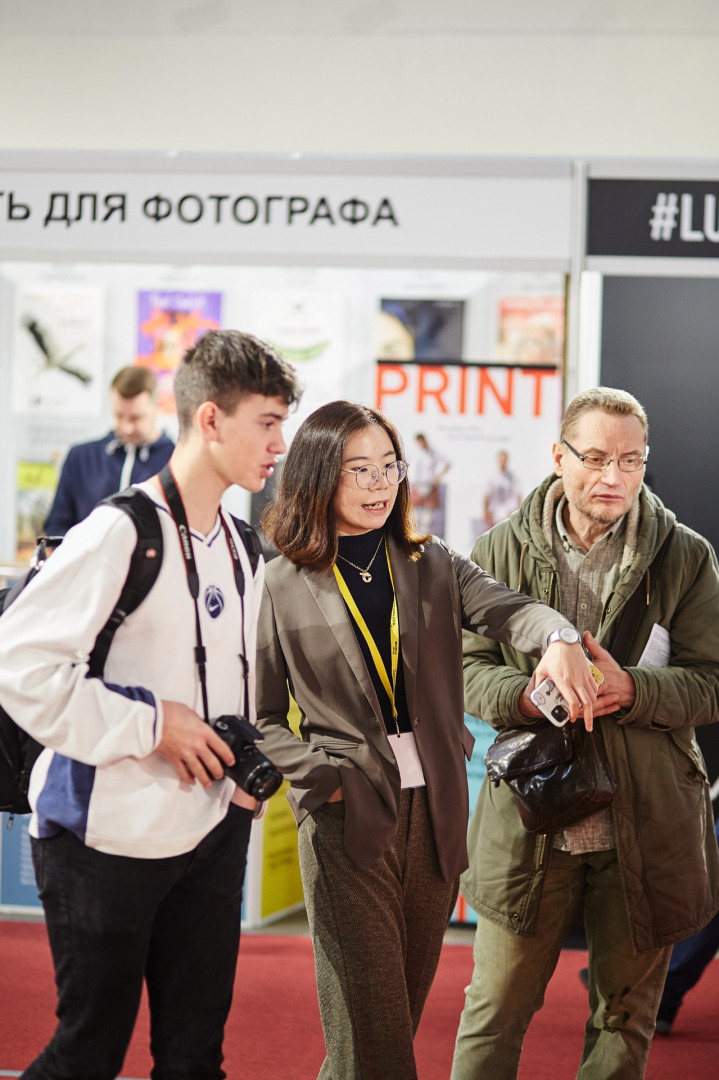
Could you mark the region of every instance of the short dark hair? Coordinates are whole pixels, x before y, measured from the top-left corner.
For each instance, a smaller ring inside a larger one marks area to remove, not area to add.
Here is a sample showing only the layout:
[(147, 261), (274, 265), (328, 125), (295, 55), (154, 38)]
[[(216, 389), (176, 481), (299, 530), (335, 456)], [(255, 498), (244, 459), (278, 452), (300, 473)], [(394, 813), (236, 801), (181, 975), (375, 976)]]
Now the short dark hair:
[[(334, 509), (334, 497), (342, 477), (341, 469), (347, 441), (356, 433), (373, 424), (379, 425), (388, 435), (398, 460), (403, 458), (402, 441), (394, 425), (384, 415), (369, 407), (339, 399), (320, 407), (301, 424), (293, 439), (283, 467), (276, 500), (268, 506), (263, 516), (262, 524), (267, 539), (294, 564), (321, 571), (329, 569), (337, 558), (338, 532)], [(419, 559), (422, 544), (430, 538), (417, 532), (408, 484), (400, 482), (396, 499), (387, 523), (387, 530), (411, 560)]]
[(111, 383), (111, 390), (116, 391), (122, 399), (131, 400), (146, 391), (154, 401), (157, 396), (157, 381), (154, 373), (151, 369), (137, 365), (131, 365), (122, 368), (114, 376)]
[(267, 344), (251, 335), (234, 330), (213, 330), (206, 332), (183, 356), (175, 373), (174, 386), (180, 438), (190, 430), (196, 411), (203, 402), (211, 401), (229, 415), (233, 413), (241, 399), (252, 394), (281, 398), (288, 406), (298, 402), (302, 394), (294, 369)]

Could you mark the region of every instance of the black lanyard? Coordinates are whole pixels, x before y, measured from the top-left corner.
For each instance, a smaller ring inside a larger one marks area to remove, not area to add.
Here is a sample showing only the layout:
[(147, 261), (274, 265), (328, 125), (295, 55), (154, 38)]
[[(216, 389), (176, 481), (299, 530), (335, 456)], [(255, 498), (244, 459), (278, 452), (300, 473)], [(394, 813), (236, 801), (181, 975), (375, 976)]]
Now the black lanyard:
[[(196, 643), (194, 654), (200, 680), (205, 721), (210, 722), (206, 678), (206, 652), (202, 640), (198, 601), (199, 593), (199, 577), (194, 556), (191, 533), (180, 494), (168, 462), (158, 476), (177, 530), (186, 570), (189, 590), (194, 603), (195, 611)], [(226, 540), (233, 562), (235, 583), (241, 602), (241, 617), (242, 653), (239, 657), (243, 665), (244, 683), (244, 715), (249, 716), (249, 690), (248, 685), (249, 667), (246, 655), (244, 628), (244, 597), (245, 579), (238, 550), (227, 523), (220, 507), (220, 518)]]

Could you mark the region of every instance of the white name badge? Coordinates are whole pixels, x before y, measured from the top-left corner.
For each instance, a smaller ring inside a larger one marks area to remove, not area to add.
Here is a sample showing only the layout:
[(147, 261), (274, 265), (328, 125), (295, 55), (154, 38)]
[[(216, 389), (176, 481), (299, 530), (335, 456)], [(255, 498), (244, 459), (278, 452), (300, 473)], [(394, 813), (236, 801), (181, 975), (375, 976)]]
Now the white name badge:
[(401, 788), (412, 788), (425, 786), (425, 780), (421, 763), (418, 755), (414, 733), (408, 732), (401, 735), (390, 735), (388, 738), (399, 768), (401, 781)]

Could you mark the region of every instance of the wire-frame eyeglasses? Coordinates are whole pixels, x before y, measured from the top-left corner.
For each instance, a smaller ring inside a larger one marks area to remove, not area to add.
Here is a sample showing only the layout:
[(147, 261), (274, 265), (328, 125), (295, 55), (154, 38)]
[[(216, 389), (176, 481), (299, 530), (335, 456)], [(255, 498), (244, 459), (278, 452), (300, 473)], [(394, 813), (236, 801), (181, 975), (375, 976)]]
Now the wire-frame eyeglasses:
[(390, 485), (397, 485), (407, 476), (408, 464), (402, 460), (397, 460), (380, 468), (374, 465), (370, 465), (349, 469), (341, 469), (342, 472), (354, 474), (358, 486), (364, 490), (373, 489), (382, 474)]
[(586, 469), (597, 471), (604, 471), (609, 467), (612, 461), (616, 460), (618, 466), (621, 471), (630, 473), (641, 470), (647, 462), (650, 447), (646, 447), (644, 456), (632, 454), (617, 458), (613, 458), (607, 455), (597, 454), (580, 454), (565, 438), (562, 441), (568, 448), (582, 463)]

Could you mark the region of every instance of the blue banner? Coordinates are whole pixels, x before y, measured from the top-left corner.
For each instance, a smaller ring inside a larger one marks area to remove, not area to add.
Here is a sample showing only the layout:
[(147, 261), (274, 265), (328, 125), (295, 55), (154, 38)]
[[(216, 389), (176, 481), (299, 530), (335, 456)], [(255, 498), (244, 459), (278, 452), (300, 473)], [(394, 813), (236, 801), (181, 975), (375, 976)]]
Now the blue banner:
[(40, 911), (41, 905), (36, 886), (32, 860), (29, 832), (30, 815), (26, 815), (10, 817), (7, 813), (2, 813), (2, 833), (0, 839), (1, 854), (0, 865), (0, 906), (25, 907)]

